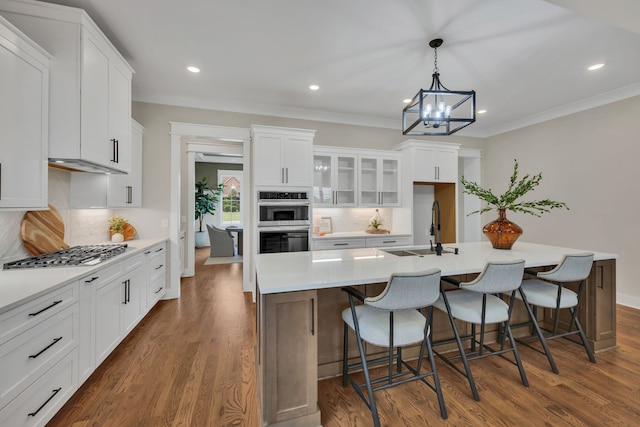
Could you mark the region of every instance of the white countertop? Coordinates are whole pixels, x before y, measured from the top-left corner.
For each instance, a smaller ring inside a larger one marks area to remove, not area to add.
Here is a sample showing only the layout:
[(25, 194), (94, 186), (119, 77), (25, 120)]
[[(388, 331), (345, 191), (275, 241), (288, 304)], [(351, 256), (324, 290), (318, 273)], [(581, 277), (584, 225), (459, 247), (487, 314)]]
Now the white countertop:
[[(256, 258), (257, 283), (260, 294), (266, 294), (328, 288), (371, 283), (386, 282), (393, 272), (415, 272), (439, 267), (443, 276), (480, 272), (488, 261), (524, 259), (526, 267), (554, 265), (560, 262), (564, 254), (587, 252), (594, 252), (594, 260), (616, 259), (618, 255), (589, 250), (558, 247), (520, 242), (516, 242), (511, 250), (494, 250), (489, 242), (456, 244), (460, 254), (445, 253), (441, 256), (427, 255), (422, 257), (414, 256), (394, 256), (383, 251), (398, 248), (371, 248), (266, 254), (259, 254)], [(445, 250), (455, 246), (444, 244)], [(425, 248), (429, 246), (415, 246), (412, 248)]]
[(0, 314), (16, 306), (74, 281), (91, 273), (142, 251), (150, 247), (167, 240), (165, 237), (155, 239), (138, 239), (126, 241), (128, 246), (125, 253), (99, 263), (93, 266), (61, 267), (30, 268), (20, 269), (0, 270)]
[(391, 232), (387, 234), (376, 234), (368, 233), (364, 231), (353, 231), (349, 232), (335, 232), (326, 234), (322, 236), (315, 234), (311, 235), (313, 240), (321, 240), (340, 239), (353, 238), (376, 237), (386, 237), (411, 236), (411, 233), (405, 233)]

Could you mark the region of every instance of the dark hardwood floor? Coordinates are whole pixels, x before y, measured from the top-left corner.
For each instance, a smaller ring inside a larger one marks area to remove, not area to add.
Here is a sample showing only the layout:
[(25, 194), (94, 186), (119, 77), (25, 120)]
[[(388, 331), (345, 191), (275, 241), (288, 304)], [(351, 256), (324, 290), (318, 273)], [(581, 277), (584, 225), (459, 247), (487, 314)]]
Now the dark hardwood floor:
[[(196, 250), (196, 276), (182, 281), (182, 297), (178, 300), (161, 301), (77, 392), (48, 425), (53, 426), (259, 426), (254, 369), (255, 317), (251, 296), (242, 294), (242, 264), (203, 266), (209, 249)], [(516, 367), (496, 357), (472, 362), (472, 368), (482, 401), (474, 402), (465, 379), (442, 362), (437, 361), (449, 416), (448, 421), (440, 418), (434, 393), (423, 384), (413, 383), (376, 393), (382, 423), (386, 426), (513, 426), (638, 426), (640, 413), (640, 311), (618, 305), (618, 349), (596, 354), (597, 364), (591, 364), (580, 346), (562, 340), (550, 342), (561, 375), (551, 373), (544, 356), (520, 345), (521, 353), (530, 384), (529, 388), (522, 387)], [(352, 388), (342, 388), (339, 378), (321, 381), (319, 387), (319, 402), (324, 427), (372, 425), (370, 415)]]

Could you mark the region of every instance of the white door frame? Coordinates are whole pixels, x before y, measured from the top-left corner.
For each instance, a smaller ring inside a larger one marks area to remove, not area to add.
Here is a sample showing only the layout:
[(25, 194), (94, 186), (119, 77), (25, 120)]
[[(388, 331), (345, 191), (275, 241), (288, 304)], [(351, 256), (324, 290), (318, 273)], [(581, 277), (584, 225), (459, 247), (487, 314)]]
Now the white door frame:
[[(170, 222), (170, 275), (165, 298), (178, 298), (180, 294), (180, 278), (183, 270), (179, 266), (184, 262), (184, 276), (193, 276), (195, 271), (194, 228), (194, 191), (188, 191), (187, 212), (181, 212), (181, 179), (186, 178), (188, 190), (195, 188), (195, 152), (216, 154), (233, 152), (243, 154), (244, 172), (245, 182), (250, 182), (250, 129), (176, 122), (170, 122), (171, 147)], [(252, 234), (248, 214), (251, 208), (251, 191), (243, 191), (241, 195), (241, 203), (248, 208), (243, 213), (243, 224), (247, 225), (243, 235), (244, 257), (247, 258), (243, 264), (243, 291), (252, 291), (250, 276), (252, 249)], [(181, 261), (179, 257), (179, 246), (182, 216), (185, 220), (185, 237), (184, 241), (185, 259)], [(186, 176), (183, 172), (186, 168)]]

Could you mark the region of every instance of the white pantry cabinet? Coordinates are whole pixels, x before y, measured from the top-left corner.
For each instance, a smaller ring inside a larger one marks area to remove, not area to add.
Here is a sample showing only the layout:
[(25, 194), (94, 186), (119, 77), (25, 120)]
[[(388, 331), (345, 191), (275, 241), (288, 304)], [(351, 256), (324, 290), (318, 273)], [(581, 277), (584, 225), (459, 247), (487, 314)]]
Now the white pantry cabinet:
[(316, 146), (314, 149), (313, 172), (313, 203), (315, 207), (355, 207), (357, 204), (357, 167), (358, 159), (357, 154), (348, 152), (341, 152), (335, 148), (327, 147), (320, 147)]
[(312, 163), (313, 159), (313, 139), (315, 134), (315, 130), (294, 129), (252, 125), (252, 144), (253, 150), (252, 154), (254, 181), (256, 186), (274, 186), (309, 187), (313, 185)]
[(383, 206), (387, 207), (400, 206), (400, 156), (393, 153), (385, 155), (359, 155), (359, 206)]
[(394, 147), (394, 148), (403, 152), (411, 170), (411, 174), (412, 182), (432, 182), (455, 183), (458, 179), (458, 154), (460, 144), (452, 143), (441, 143), (416, 140), (408, 140)]
[(56, 59), (52, 63), (50, 77), (49, 161), (64, 161), (64, 165), (73, 169), (129, 172), (129, 122), (131, 115), (131, 83), (132, 69), (86, 13), (80, 9), (29, 0), (18, 1), (0, 0), (0, 13), (7, 19), (51, 54)]
[(48, 186), (47, 161), (48, 161), (49, 71), (50, 56), (42, 49), (10, 23), (0, 16), (0, 127), (2, 134), (0, 141), (0, 209), (47, 208)]
[(70, 204), (72, 208), (117, 208), (142, 207), (142, 152), (144, 127), (131, 118), (131, 143), (130, 147), (131, 171), (127, 174), (96, 174), (81, 172), (72, 172), (70, 184)]

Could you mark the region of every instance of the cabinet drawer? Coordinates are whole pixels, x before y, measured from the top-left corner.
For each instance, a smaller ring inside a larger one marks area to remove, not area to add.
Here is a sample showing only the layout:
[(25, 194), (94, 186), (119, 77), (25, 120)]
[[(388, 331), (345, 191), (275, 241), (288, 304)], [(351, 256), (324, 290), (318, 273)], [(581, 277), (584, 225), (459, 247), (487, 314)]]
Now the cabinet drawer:
[(143, 265), (144, 261), (145, 261), (145, 257), (144, 253), (140, 253), (138, 254), (128, 258), (123, 261), (124, 267), (124, 271), (127, 272), (133, 270), (139, 266)]
[(356, 239), (335, 239), (323, 241), (314, 241), (314, 249), (317, 250), (342, 249), (346, 249), (361, 248), (365, 247), (365, 238), (358, 238)]
[(123, 273), (123, 262), (121, 261), (99, 270), (81, 279), (80, 282), (81, 285), (90, 284), (95, 285), (97, 288), (112, 281), (114, 279), (119, 276)]
[(158, 277), (149, 283), (148, 288), (147, 299), (149, 308), (153, 306), (165, 293), (165, 276)]
[(0, 315), (0, 344), (1, 344), (39, 323), (58, 313), (73, 304), (78, 300), (78, 282), (70, 284), (24, 304)]
[(375, 247), (398, 246), (406, 246), (411, 245), (411, 236), (402, 236), (398, 237), (389, 236), (385, 237), (366, 237), (366, 247)]
[(0, 346), (0, 393), (0, 408), (12, 400), (36, 378), (40, 375), (58, 359), (71, 348), (77, 345), (78, 313), (78, 303), (42, 322)]
[(33, 383), (20, 395), (0, 411), (0, 426), (27, 427), (44, 426), (72, 395), (77, 388), (77, 350), (73, 350)]
[(164, 244), (154, 246), (147, 251), (149, 259), (148, 269), (149, 281), (152, 282), (160, 277), (164, 277), (166, 270), (166, 252), (165, 248)]

